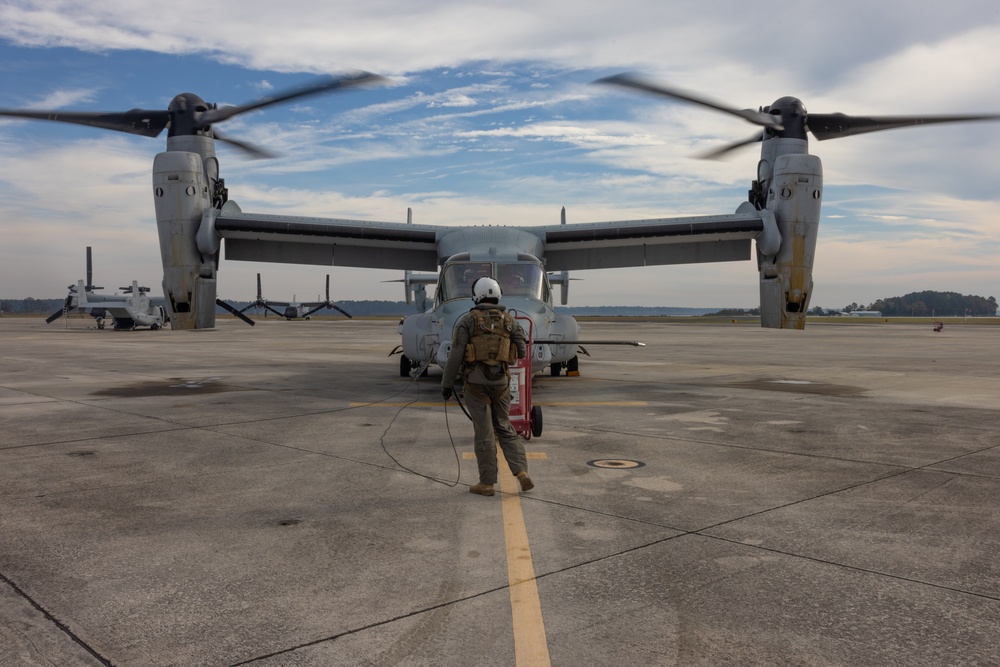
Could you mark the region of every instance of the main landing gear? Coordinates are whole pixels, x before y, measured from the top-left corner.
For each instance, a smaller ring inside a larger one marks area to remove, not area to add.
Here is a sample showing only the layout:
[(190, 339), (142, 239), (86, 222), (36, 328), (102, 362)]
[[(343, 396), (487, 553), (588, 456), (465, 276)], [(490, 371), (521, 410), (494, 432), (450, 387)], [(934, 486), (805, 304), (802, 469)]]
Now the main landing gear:
[(550, 375), (554, 377), (560, 375), (564, 366), (565, 366), (567, 376), (579, 376), (579, 361), (578, 356), (575, 356), (563, 364), (562, 362), (550, 364)]

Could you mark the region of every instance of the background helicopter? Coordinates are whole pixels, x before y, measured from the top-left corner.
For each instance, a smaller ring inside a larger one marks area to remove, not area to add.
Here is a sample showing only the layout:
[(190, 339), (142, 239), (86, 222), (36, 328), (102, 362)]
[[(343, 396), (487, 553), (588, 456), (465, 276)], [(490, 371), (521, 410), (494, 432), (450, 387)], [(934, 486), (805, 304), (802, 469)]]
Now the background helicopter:
[(46, 323), (50, 323), (75, 310), (90, 314), (96, 319), (98, 328), (103, 329), (105, 325), (104, 320), (107, 316), (113, 317), (114, 330), (131, 330), (139, 326), (146, 326), (153, 330), (159, 330), (169, 319), (165, 307), (153, 304), (148, 294), (151, 288), (139, 286), (137, 281), (133, 281), (131, 286), (121, 288), (123, 295), (103, 295), (95, 292), (105, 288), (92, 285), (92, 249), (88, 246), (86, 250), (87, 274), (86, 284), (82, 279), (75, 285), (71, 285), (63, 307), (46, 318)]
[(323, 309), (333, 309), (352, 319), (350, 314), (329, 299), (330, 275), (326, 275), (326, 299), (322, 301), (309, 302), (285, 301), (270, 301), (262, 297), (261, 276), (258, 272), (257, 277), (257, 299), (241, 309), (237, 309), (230, 304), (221, 300), (217, 300), (217, 304), (252, 326), (255, 322), (244, 315), (250, 308), (263, 309), (265, 318), (269, 311), (287, 320), (300, 319), (310, 319), (311, 315)]
[[(379, 77), (364, 73), (324, 81), (313, 86), (238, 107), (215, 108), (189, 92), (175, 97), (166, 111), (133, 110), (125, 113), (85, 114), (30, 111), (0, 111), (3, 115), (77, 123), (152, 137), (168, 127), (167, 149), (153, 160), (153, 191), (164, 271), (164, 292), (177, 328), (209, 328), (215, 325), (216, 273), (223, 238), (227, 259), (439, 272), (433, 310), (406, 318), (401, 326), (403, 356), (417, 367), (440, 362), (446, 356), (453, 320), (470, 305), (462, 281), (467, 271), (502, 278), (503, 270), (532, 272), (531, 293), (510, 304), (531, 319), (535, 365), (549, 364), (555, 370), (574, 361), (580, 341), (577, 323), (552, 309), (552, 285), (562, 286), (564, 300), (570, 270), (747, 260), (751, 257), (751, 240), (756, 241), (762, 327), (803, 329), (812, 289), (812, 271), (823, 190), (820, 158), (808, 154), (807, 131), (822, 139), (913, 125), (998, 118), (994, 115), (918, 117), (861, 117), (838, 114), (807, 114), (800, 100), (782, 97), (765, 110), (739, 110), (622, 74), (603, 82), (663, 95), (735, 115), (764, 128), (759, 134), (715, 152), (720, 155), (738, 146), (761, 142), (761, 159), (747, 199), (733, 214), (569, 224), (539, 226), (460, 227), (244, 213), (230, 197), (220, 174), (214, 143), (217, 138), (258, 156), (264, 151), (218, 134), (213, 125), (249, 110), (292, 99), (379, 81)], [(430, 277), (407, 275), (407, 295), (414, 284), (429, 284)]]

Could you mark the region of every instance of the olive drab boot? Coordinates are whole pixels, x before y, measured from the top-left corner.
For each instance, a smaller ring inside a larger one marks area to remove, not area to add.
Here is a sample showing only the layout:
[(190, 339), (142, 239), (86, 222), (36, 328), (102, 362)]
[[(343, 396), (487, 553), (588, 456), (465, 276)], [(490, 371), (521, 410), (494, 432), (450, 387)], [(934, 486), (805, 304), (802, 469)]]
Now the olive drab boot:
[(533, 482), (526, 472), (522, 471), (517, 474), (516, 476), (520, 484), (521, 491), (524, 492), (531, 490), (534, 486)]
[(495, 492), (494, 489), (494, 485), (490, 484), (478, 483), (471, 486), (470, 485), (469, 492), (485, 496), (493, 496)]

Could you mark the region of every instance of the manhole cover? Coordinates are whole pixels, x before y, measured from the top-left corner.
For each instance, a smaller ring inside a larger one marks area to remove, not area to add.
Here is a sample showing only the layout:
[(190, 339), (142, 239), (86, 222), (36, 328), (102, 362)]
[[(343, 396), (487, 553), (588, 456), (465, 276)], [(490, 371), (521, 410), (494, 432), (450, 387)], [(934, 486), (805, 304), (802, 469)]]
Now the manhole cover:
[(625, 459), (599, 459), (586, 462), (588, 466), (609, 469), (632, 469), (642, 467), (645, 465), (643, 462)]

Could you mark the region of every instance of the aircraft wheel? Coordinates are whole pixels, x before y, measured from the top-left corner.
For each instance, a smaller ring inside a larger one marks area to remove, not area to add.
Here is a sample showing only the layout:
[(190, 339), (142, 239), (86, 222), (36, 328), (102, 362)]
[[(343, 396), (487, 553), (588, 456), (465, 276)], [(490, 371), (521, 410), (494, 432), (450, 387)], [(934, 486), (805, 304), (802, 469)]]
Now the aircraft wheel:
[(542, 433), (543, 423), (542, 411), (540, 406), (533, 406), (531, 410), (531, 432), (534, 437), (540, 437)]
[(400, 357), (400, 377), (409, 377), (410, 372), (412, 369), (412, 364), (409, 358), (401, 354)]
[(550, 364), (550, 372), (551, 376), (555, 377), (560, 375), (562, 368), (562, 363), (560, 362)]
[(155, 331), (160, 329), (160, 325), (156, 324), (154, 324), (150, 326), (151, 330)]
[(579, 374), (579, 360), (578, 356), (575, 356), (566, 363), (567, 374)]

